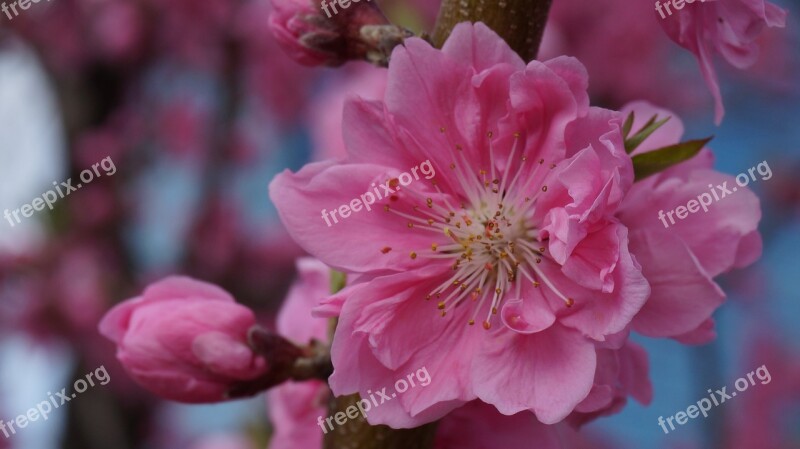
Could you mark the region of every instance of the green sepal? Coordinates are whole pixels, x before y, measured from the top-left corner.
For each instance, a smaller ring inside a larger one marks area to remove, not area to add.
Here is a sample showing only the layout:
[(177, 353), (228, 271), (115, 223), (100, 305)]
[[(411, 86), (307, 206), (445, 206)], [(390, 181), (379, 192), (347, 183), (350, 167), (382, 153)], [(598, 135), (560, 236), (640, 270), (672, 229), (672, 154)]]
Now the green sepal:
[(698, 154), (701, 149), (714, 137), (707, 138), (688, 141), (665, 147), (638, 155), (632, 157), (635, 176), (635, 181), (639, 181), (647, 177), (660, 172), (675, 165), (690, 159)]
[[(654, 115), (635, 135), (629, 138), (627, 137), (627, 133), (623, 134), (626, 137), (624, 142), (626, 153), (630, 154), (647, 138), (654, 132), (671, 119), (671, 116), (665, 118), (665, 119), (657, 121), (657, 115)], [(629, 120), (633, 117), (632, 113)], [(623, 130), (624, 132), (624, 125)]]

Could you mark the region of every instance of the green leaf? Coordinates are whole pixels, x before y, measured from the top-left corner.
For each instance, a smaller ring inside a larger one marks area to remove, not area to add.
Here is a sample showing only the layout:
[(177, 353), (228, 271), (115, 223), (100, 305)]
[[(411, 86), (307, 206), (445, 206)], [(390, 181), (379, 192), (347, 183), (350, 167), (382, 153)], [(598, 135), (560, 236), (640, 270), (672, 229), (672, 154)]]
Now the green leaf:
[(623, 140), (627, 140), (633, 125), (634, 121), (634, 113), (635, 112), (631, 111), (623, 125), (622, 130)]
[(644, 126), (644, 127), (637, 132), (637, 134), (630, 138), (625, 140), (625, 149), (628, 154), (632, 153), (640, 144), (654, 132), (672, 118), (670, 116), (660, 121), (656, 121), (658, 116), (654, 115)]
[(639, 181), (645, 178), (691, 158), (698, 154), (701, 149), (713, 138), (713, 136), (708, 138), (688, 141), (665, 147), (652, 151), (634, 156), (632, 159), (634, 167), (635, 176), (635, 180)]

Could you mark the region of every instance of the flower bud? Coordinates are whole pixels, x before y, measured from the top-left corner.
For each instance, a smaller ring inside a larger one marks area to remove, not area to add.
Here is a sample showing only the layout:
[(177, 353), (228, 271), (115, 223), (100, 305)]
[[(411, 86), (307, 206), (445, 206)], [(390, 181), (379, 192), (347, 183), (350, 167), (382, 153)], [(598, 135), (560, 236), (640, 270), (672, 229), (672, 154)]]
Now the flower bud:
[(189, 403), (205, 403), (225, 400), (231, 388), (264, 375), (268, 371), (267, 361), (248, 344), (248, 332), (256, 323), (253, 311), (235, 302), (228, 293), (216, 286), (184, 277), (169, 277), (148, 287), (143, 295), (118, 304), (105, 315), (99, 326), (101, 333), (117, 344), (117, 357), (134, 380), (145, 388), (166, 399)]
[[(372, 1), (351, 2), (347, 8), (338, 8), (331, 6), (335, 12), (327, 8), (330, 4), (330, 0), (324, 0), (319, 7), (310, 0), (272, 0), (276, 10), (270, 16), (269, 25), (281, 45), (288, 54), (300, 64), (312, 66), (322, 65), (339, 66), (350, 60), (359, 60), (366, 59), (374, 62), (386, 58), (394, 46), (408, 36), (405, 31), (390, 25), (378, 7)], [(327, 12), (323, 13), (323, 4)]]

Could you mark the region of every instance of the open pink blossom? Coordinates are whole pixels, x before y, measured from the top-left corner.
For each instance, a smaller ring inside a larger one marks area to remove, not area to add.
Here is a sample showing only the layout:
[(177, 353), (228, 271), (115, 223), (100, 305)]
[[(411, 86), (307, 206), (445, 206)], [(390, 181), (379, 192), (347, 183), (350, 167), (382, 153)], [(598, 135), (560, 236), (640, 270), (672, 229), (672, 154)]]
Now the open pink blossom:
[[(476, 400), (446, 415), (437, 427), (435, 449), (493, 449), (500, 447), (507, 449), (524, 449), (530, 447), (530, 442), (535, 441), (540, 449), (562, 449), (557, 432), (565, 426), (545, 426), (529, 413), (522, 413), (512, 416), (504, 416), (491, 406)], [(326, 405), (331, 392), (324, 382), (315, 381), (285, 383), (267, 392), (269, 414), (274, 430), (268, 449), (313, 449), (322, 447), (323, 430), (319, 427), (318, 419), (329, 415)], [(311, 337), (326, 342), (327, 320), (313, 317), (312, 311), (322, 297), (329, 294), (330, 269), (316, 259), (304, 258), (297, 262), (298, 276), (278, 316), (278, 331), (299, 343), (307, 343)]]
[[(617, 216), (630, 230), (630, 247), (652, 287), (652, 295), (633, 321), (633, 330), (651, 337), (674, 337), (686, 343), (705, 343), (714, 337), (711, 315), (724, 301), (725, 294), (712, 278), (721, 274), (753, 263), (761, 255), (761, 238), (757, 228), (761, 215), (759, 200), (749, 188), (738, 186), (734, 177), (713, 170), (713, 154), (705, 148), (697, 157), (635, 183), (623, 203)], [(673, 112), (639, 101), (623, 108), (624, 115), (635, 111), (634, 131), (654, 115), (671, 118), (666, 124), (647, 139), (633, 154), (644, 153), (679, 142), (683, 134), (683, 124)], [(676, 216), (659, 219), (660, 215), (687, 204), (703, 194), (722, 197), (710, 205), (707, 212), (702, 209), (681, 219)]]
[[(409, 372), (426, 367), (433, 377), (430, 386), (410, 391), (372, 411), (370, 423), (410, 428), (442, 417), (452, 410), (478, 398), (508, 416), (529, 409), (543, 423), (556, 423), (568, 415), (591, 391), (596, 367), (595, 343), (626, 328), (651, 291), (628, 249), (628, 230), (613, 216), (633, 182), (633, 168), (621, 141), (619, 114), (589, 106), (586, 71), (577, 60), (565, 57), (526, 64), (488, 26), (458, 24), (441, 51), (418, 39), (410, 39), (393, 52), (385, 101), (352, 100), (345, 107), (347, 161), (311, 163), (296, 174), (281, 173), (270, 186), (271, 196), (289, 232), (306, 250), (327, 264), (351, 274), (348, 295), (324, 312), (341, 315), (331, 351), (335, 370), (329, 382), (336, 395), (378, 390)], [(371, 212), (359, 207), (355, 201), (369, 191), (377, 195)], [(319, 213), (323, 210), (336, 210), (342, 219), (329, 227)]]
[(169, 277), (148, 287), (142, 296), (128, 300), (112, 308), (100, 322), (100, 332), (117, 344), (117, 357), (134, 380), (147, 389), (164, 398), (187, 403), (217, 402), (225, 399), (230, 388), (240, 382), (254, 379), (268, 371), (265, 360), (253, 352), (247, 341), (247, 331), (256, 324), (252, 310), (236, 303), (228, 293), (216, 286), (184, 277)]
[(712, 59), (715, 54), (719, 54), (734, 67), (741, 69), (749, 67), (756, 62), (758, 55), (758, 46), (755, 41), (765, 27), (784, 27), (787, 14), (785, 10), (765, 0), (707, 0), (684, 4), (684, 8), (659, 21), (669, 37), (679, 45), (692, 53), (697, 60), (706, 83), (715, 100), (715, 120), (718, 125), (724, 116), (724, 109), (717, 77)]

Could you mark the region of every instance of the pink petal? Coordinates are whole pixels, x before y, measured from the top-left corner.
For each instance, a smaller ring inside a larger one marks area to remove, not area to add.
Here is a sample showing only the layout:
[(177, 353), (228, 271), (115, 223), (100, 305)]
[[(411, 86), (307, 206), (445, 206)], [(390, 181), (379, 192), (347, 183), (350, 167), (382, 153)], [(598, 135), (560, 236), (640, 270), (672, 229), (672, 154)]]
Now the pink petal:
[[(302, 245), (304, 249), (332, 267), (341, 271), (364, 272), (385, 270), (398, 271), (421, 265), (421, 261), (414, 261), (409, 256), (411, 251), (429, 247), (431, 242), (428, 236), (419, 232), (409, 232), (408, 220), (384, 210), (384, 206), (412, 209), (403, 191), (396, 194), (400, 200), (395, 202), (390, 199), (376, 199), (368, 211), (365, 206), (343, 219), (337, 214), (335, 223), (329, 212), (349, 204), (371, 191), (374, 198), (373, 182), (381, 197), (383, 189), (376, 185), (396, 175), (398, 170), (382, 166), (368, 164), (338, 165), (329, 161), (307, 165), (296, 174), (285, 172), (277, 176), (270, 185), (270, 197), (276, 205), (282, 220), (291, 236)], [(407, 186), (425, 196), (432, 196), (426, 189), (424, 176)], [(328, 226), (322, 216), (322, 210), (328, 211)], [(344, 246), (342, 242), (361, 242)], [(365, 234), (376, 238), (365, 239)]]
[(710, 317), (714, 310), (723, 303), (725, 295), (700, 265), (698, 261), (684, 243), (675, 235), (668, 231), (635, 231), (631, 233), (631, 249), (642, 265), (643, 272), (650, 283), (652, 290), (651, 297), (633, 321), (635, 331), (651, 337), (665, 337), (678, 336), (693, 330)]
[(526, 410), (532, 410), (542, 423), (551, 424), (562, 421), (591, 390), (596, 364), (594, 345), (577, 332), (559, 325), (554, 325), (545, 331), (530, 335), (522, 335), (511, 332), (498, 332), (489, 340), (485, 340), (486, 349), (476, 355), (473, 365), (473, 373), (476, 393), (481, 400), (496, 406), (501, 413), (511, 415)]

